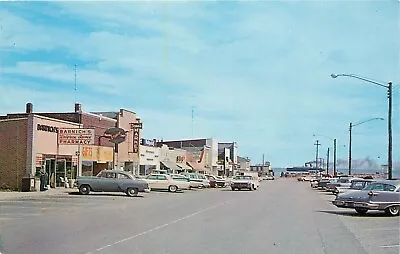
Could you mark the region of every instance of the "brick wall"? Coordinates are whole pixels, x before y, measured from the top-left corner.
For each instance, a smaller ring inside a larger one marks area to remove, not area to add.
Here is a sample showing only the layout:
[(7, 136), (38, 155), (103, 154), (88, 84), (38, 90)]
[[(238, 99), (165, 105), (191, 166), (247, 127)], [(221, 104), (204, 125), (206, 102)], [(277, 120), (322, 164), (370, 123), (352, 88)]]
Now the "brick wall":
[[(95, 128), (95, 145), (99, 145), (99, 138), (104, 134), (105, 130), (111, 127), (116, 127), (116, 121), (111, 120), (107, 118), (101, 117), (97, 115), (88, 114), (84, 113), (80, 114), (81, 113), (37, 113), (40, 115), (61, 120), (77, 123), (83, 124), (83, 128)], [(101, 146), (114, 147), (113, 143), (108, 142), (108, 138), (101, 138)]]
[(21, 189), (22, 179), (26, 172), (27, 146), (27, 133), (28, 119), (16, 119), (14, 120), (10, 120), (0, 121), (0, 189)]
[(112, 127), (116, 127), (116, 121), (113, 121), (106, 118), (101, 118), (98, 116), (89, 115), (84, 113), (81, 116), (81, 123), (83, 124), (84, 128), (94, 128), (95, 130), (95, 145), (100, 145), (101, 143), (101, 146), (114, 147), (113, 143), (109, 142), (107, 138), (100, 138), (108, 128)]

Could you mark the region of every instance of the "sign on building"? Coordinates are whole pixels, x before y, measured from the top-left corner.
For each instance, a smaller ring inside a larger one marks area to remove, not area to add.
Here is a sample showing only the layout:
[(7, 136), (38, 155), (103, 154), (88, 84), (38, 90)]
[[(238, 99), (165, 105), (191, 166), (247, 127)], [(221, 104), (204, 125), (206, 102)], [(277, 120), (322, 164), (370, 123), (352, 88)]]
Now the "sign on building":
[(141, 144), (147, 146), (154, 146), (152, 147), (156, 146), (156, 144), (155, 140), (143, 139), (141, 139)]
[(142, 129), (142, 123), (140, 122), (132, 122), (134, 123), (130, 123), (130, 128), (133, 129)]
[(58, 144), (63, 145), (75, 145), (79, 144), (86, 145), (93, 145), (94, 143), (95, 134), (94, 129), (89, 129), (69, 128), (59, 128), (58, 137)]
[(139, 152), (140, 140), (139, 129), (134, 129), (133, 132), (133, 153), (137, 153)]

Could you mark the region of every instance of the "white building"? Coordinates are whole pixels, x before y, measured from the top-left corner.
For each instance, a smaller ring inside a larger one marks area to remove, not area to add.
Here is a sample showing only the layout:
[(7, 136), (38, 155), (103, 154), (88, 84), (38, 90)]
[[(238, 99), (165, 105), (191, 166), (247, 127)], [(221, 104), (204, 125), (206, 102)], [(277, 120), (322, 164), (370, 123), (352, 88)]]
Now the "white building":
[(140, 153), (139, 160), (140, 169), (139, 174), (142, 175), (146, 175), (150, 173), (151, 171), (160, 169), (160, 156), (161, 150), (160, 148), (156, 146), (156, 142), (153, 140), (141, 139), (140, 145), (139, 148), (139, 155)]

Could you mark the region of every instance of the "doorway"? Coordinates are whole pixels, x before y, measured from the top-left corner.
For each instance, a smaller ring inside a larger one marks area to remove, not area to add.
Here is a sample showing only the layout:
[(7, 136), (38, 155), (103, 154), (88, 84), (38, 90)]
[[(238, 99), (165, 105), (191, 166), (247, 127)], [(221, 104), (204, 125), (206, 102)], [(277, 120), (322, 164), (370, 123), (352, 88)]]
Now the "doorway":
[(56, 160), (54, 159), (45, 159), (45, 170), (47, 174), (46, 185), (50, 185), (51, 188), (54, 188), (54, 181), (55, 177), (54, 175), (56, 171)]

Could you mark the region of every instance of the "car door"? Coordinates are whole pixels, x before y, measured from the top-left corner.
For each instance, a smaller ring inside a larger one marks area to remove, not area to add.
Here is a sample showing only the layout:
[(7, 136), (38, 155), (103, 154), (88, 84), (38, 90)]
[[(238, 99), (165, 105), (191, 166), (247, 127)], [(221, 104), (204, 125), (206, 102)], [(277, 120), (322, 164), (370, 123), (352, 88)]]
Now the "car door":
[(96, 182), (93, 187), (92, 185), (93, 190), (98, 191), (108, 192), (113, 191), (115, 183), (115, 173), (111, 172), (107, 172), (103, 171), (98, 176), (98, 177), (95, 182)]
[(146, 181), (147, 181), (151, 189), (158, 189), (158, 184), (157, 175), (150, 175), (146, 177)]
[(114, 191), (125, 191), (126, 186), (129, 185), (132, 180), (128, 175), (121, 173), (117, 173), (116, 178), (115, 184)]
[(164, 190), (168, 189), (169, 185), (169, 180), (166, 175), (157, 175), (157, 183), (158, 189), (162, 189)]

